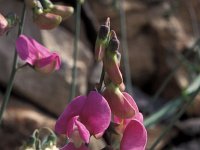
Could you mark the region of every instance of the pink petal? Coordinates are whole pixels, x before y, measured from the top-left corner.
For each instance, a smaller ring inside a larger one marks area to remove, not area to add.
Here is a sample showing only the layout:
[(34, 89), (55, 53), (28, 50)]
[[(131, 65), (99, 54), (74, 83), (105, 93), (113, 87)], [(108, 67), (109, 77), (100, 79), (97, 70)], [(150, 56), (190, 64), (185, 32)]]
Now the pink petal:
[(112, 52), (107, 52), (105, 58), (104, 56), (103, 62), (105, 70), (107, 73), (112, 82), (116, 84), (121, 84), (123, 82), (123, 78), (119, 67), (119, 60), (118, 62), (117, 54), (116, 54)]
[(68, 138), (71, 137), (72, 133), (73, 134), (75, 127), (75, 120), (77, 120), (78, 116), (74, 116), (76, 117), (72, 117), (67, 123), (66, 130), (66, 135)]
[(60, 149), (61, 150), (89, 150), (89, 148), (84, 145), (83, 144), (80, 148), (76, 148), (73, 143), (69, 142), (71, 143), (69, 143)]
[(35, 63), (35, 67), (40, 71), (46, 73), (50, 73), (54, 71), (54, 70), (58, 70), (60, 67), (60, 59), (59, 55), (55, 54), (57, 53), (53, 53), (49, 56), (41, 59), (36, 60)]
[(89, 143), (90, 133), (89, 132), (83, 124), (77, 120), (76, 119), (75, 123), (78, 128), (79, 134), (82, 139), (85, 143)]
[(137, 113), (134, 117), (134, 119), (138, 120), (139, 122), (143, 123), (143, 114), (139, 112), (140, 113)]
[(55, 126), (55, 130), (57, 133), (64, 134), (66, 133), (67, 125), (68, 125), (68, 121), (75, 116), (78, 116), (82, 110), (85, 104), (86, 100), (87, 97), (85, 96), (77, 96), (79, 97), (74, 98), (68, 105), (64, 111), (60, 116), (57, 121)]
[(113, 114), (123, 119), (130, 118), (132, 118), (135, 114), (135, 109), (133, 105), (131, 105), (130, 101), (129, 103), (129, 99), (125, 98), (127, 97), (123, 95), (119, 89), (120, 88), (116, 88), (111, 84), (110, 84), (103, 93), (103, 95), (106, 99), (108, 102)]
[(42, 57), (48, 57), (50, 54), (50, 50), (42, 45), (32, 38), (28, 37), (27, 37), (30, 42), (35, 48), (35, 50), (36, 48), (39, 53), (41, 58)]
[(135, 101), (132, 97), (131, 95), (126, 92), (122, 92), (122, 93), (124, 96), (133, 107), (135, 109), (136, 113), (139, 112), (138, 106), (137, 105)]
[(29, 38), (24, 35), (20, 35), (16, 41), (16, 49), (18, 53), (20, 58), (30, 64), (33, 65), (34, 61), (37, 57), (38, 53), (37, 51), (30, 41)]
[(97, 92), (93, 91), (91, 91), (88, 96), (86, 101), (85, 106), (81, 114), (80, 113), (80, 118), (81, 122), (83, 122), (86, 127), (90, 132), (90, 133), (94, 135), (97, 134), (104, 132), (108, 127), (110, 123), (111, 117), (111, 113), (110, 108), (107, 102), (104, 97)]
[(145, 148), (147, 141), (147, 132), (143, 124), (139, 122), (140, 121), (133, 119), (135, 120), (131, 120), (127, 126), (123, 134), (123, 135), (120, 146), (120, 150), (145, 150)]

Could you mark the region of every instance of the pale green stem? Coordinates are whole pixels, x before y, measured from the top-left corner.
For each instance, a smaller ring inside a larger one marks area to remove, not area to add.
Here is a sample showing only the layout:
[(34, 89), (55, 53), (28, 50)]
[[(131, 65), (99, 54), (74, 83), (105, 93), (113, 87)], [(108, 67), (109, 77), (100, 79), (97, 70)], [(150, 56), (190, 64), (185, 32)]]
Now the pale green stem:
[[(14, 54), (12, 69), (11, 74), (9, 78), (9, 83), (8, 81), (7, 87), (4, 98), (3, 99), (0, 111), (0, 124), (1, 124), (3, 116), (3, 114), (6, 108), (9, 101), (13, 85), (14, 78), (17, 70), (16, 65), (17, 67), (17, 52), (15, 49)], [(23, 5), (23, 9), (20, 24), (19, 22), (18, 37), (21, 33), (22, 35), (23, 30), (24, 22), (26, 14), (26, 7), (24, 3)]]
[(75, 34), (74, 46), (73, 57), (73, 61), (72, 76), (72, 81), (70, 94), (68, 102), (70, 102), (72, 98), (74, 98), (76, 94), (76, 86), (77, 82), (76, 84), (77, 80), (76, 81), (77, 73), (77, 65), (78, 49), (78, 42), (80, 34), (80, 29), (81, 13), (81, 4), (80, 0), (77, 0), (76, 15), (76, 24), (75, 22), (76, 26), (75, 24), (76, 29)]
[(167, 133), (169, 133), (170, 130), (179, 118), (180, 118), (187, 108), (193, 101), (199, 92), (200, 91), (200, 87), (198, 87), (198, 88), (191, 96), (189, 100), (187, 100), (187, 101), (179, 111), (179, 112), (175, 114), (168, 126), (166, 128), (155, 141), (152, 145), (149, 150), (154, 150), (159, 143)]
[(97, 91), (98, 89), (98, 92), (102, 93), (100, 92), (102, 92), (102, 88), (105, 75), (105, 70), (103, 65), (101, 75), (98, 87)]

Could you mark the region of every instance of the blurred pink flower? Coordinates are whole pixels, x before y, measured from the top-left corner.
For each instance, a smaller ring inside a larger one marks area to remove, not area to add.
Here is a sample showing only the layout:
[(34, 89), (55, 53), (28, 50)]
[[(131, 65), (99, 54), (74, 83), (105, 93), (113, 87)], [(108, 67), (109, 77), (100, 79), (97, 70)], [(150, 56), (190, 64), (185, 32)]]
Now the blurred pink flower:
[(123, 92), (124, 95), (135, 110), (135, 115), (131, 118), (127, 119), (123, 119), (116, 116), (114, 116), (114, 122), (120, 125), (116, 128), (117, 132), (123, 134), (120, 145), (120, 150), (145, 150), (145, 148), (147, 141), (147, 132), (143, 124), (143, 117), (142, 113), (140, 113), (138, 108), (137, 105), (132, 97), (127, 93)]
[(75, 98), (71, 102), (66, 108), (59, 118), (58, 119), (55, 126), (55, 131), (60, 134), (66, 134), (69, 139), (74, 143), (75, 147), (80, 147), (82, 143), (89, 143), (90, 134), (95, 136), (98, 137), (104, 133), (104, 132), (108, 127), (110, 123), (111, 117), (111, 113), (110, 108), (107, 102), (104, 97), (97, 92), (93, 91), (92, 91), (87, 95), (89, 96), (79, 96)]
[(0, 13), (0, 37), (2, 35), (7, 31), (8, 27), (8, 23), (5, 17)]
[(49, 30), (53, 29), (58, 26), (61, 22), (62, 21), (62, 17), (58, 15), (51, 13), (41, 13), (43, 14), (38, 14), (34, 16), (34, 21), (40, 29)]
[(43, 46), (33, 39), (24, 35), (20, 35), (18, 39), (16, 41), (16, 49), (19, 55), (19, 57), (27, 63), (34, 67), (37, 70), (43, 73), (50, 73), (54, 71), (59, 69), (61, 64), (60, 56), (56, 53), (54, 52), (50, 52), (50, 50)]

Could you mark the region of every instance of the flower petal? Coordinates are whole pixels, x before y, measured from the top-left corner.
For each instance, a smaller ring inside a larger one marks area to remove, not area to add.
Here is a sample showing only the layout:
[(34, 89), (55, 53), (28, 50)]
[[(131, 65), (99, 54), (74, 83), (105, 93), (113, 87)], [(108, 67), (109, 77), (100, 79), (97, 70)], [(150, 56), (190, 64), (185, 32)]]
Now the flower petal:
[(72, 142), (69, 143), (60, 149), (61, 150), (89, 150), (89, 148), (84, 145), (83, 144), (80, 148), (76, 148)]
[(117, 52), (113, 52), (107, 51), (105, 52), (105, 56), (103, 60), (103, 63), (105, 70), (107, 73), (112, 82), (116, 84), (121, 84), (123, 82), (123, 78), (119, 67), (119, 63), (118, 56)]
[(88, 97), (84, 96), (79, 96), (75, 98), (73, 98), (75, 99), (70, 102), (64, 111), (60, 116), (57, 121), (55, 126), (55, 130), (56, 132), (61, 134), (65, 134), (67, 129), (68, 121), (75, 116), (78, 116), (82, 110), (85, 104), (86, 98)]
[(128, 99), (121, 92), (118, 87), (115, 87), (115, 85), (111, 83), (109, 86), (108, 85), (106, 89), (103, 93), (104, 98), (105, 97), (109, 104), (113, 114), (123, 119), (130, 118), (132, 118), (135, 114), (135, 110), (134, 106), (132, 106)]
[(145, 148), (147, 141), (147, 132), (143, 124), (138, 121), (139, 120), (134, 119), (130, 121), (125, 130), (123, 134), (123, 135), (120, 146), (120, 150), (145, 150)]
[(37, 50), (35, 48), (30, 41), (29, 38), (24, 35), (21, 35), (17, 38), (16, 43), (16, 49), (20, 58), (23, 60), (24, 60), (28, 63), (32, 65), (34, 64), (34, 59), (35, 61), (36, 57), (38, 54)]
[(86, 128), (80, 121), (76, 120), (75, 123), (78, 129), (79, 133), (80, 136), (85, 143), (89, 143), (90, 134), (88, 130)]
[(54, 70), (58, 70), (60, 67), (60, 61), (61, 63), (59, 55), (55, 53), (53, 53), (49, 56), (41, 59), (38, 59), (35, 63), (35, 65), (36, 69), (40, 71), (41, 72), (46, 73), (50, 73), (54, 71)]
[(122, 93), (124, 96), (128, 101), (134, 108), (137, 114), (139, 111), (138, 107), (135, 101), (132, 97), (131, 95), (126, 92), (122, 92)]
[(40, 56), (38, 57), (47, 57), (51, 54), (49, 49), (45, 47), (32, 38), (28, 37), (27, 37), (30, 42), (35, 48), (39, 53)]
[(111, 111), (109, 106), (107, 102), (103, 96), (97, 92), (93, 91), (92, 90), (89, 94), (85, 103), (85, 106), (81, 114), (80, 115), (80, 119), (81, 121), (86, 127), (90, 132), (90, 133), (94, 135), (105, 131), (108, 127), (111, 119)]

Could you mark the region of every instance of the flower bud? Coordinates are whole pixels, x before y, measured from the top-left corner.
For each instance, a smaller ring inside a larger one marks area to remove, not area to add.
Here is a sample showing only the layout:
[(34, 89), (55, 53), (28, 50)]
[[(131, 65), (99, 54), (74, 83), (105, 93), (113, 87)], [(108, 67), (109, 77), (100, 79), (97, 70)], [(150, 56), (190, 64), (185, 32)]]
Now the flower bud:
[(108, 44), (108, 45), (107, 49), (111, 51), (118, 51), (119, 49), (119, 45), (120, 43), (118, 39), (117, 38), (115, 31), (111, 30), (111, 38)]
[(48, 30), (52, 29), (56, 27), (61, 23), (62, 19), (62, 17), (61, 16), (50, 13), (44, 13), (42, 14), (36, 15), (34, 18), (34, 22), (38, 25), (40, 29), (44, 29)]
[(104, 90), (103, 95), (108, 102), (110, 107), (113, 114), (123, 119), (128, 118), (130, 118), (134, 116), (135, 114), (135, 109), (131, 104), (128, 99), (130, 97), (128, 97), (120, 91), (119, 87), (115, 84), (111, 83), (111, 84), (107, 86), (105, 92)]
[(108, 41), (108, 37), (110, 30), (110, 20), (109, 17), (106, 21), (105, 25), (101, 25), (99, 30), (95, 46), (95, 58), (97, 61), (101, 61), (103, 59), (105, 51), (105, 47), (106, 47)]
[(8, 23), (5, 17), (1, 14), (0, 15), (0, 36), (1, 36), (7, 31), (8, 27)]
[(120, 53), (112, 51), (106, 50), (104, 60), (103, 58), (103, 63), (105, 70), (109, 77), (112, 82), (116, 84), (121, 84), (123, 82), (123, 78), (119, 67), (120, 63), (118, 59), (118, 57), (120, 54)]
[(49, 0), (43, 0), (41, 1), (40, 1), (43, 7), (43, 8), (48, 10), (49, 8), (49, 10), (53, 8), (54, 7), (53, 3)]
[(58, 5), (54, 5), (54, 6), (51, 11), (51, 13), (58, 15), (62, 17), (62, 20), (64, 20), (70, 17), (74, 12), (74, 8), (70, 6)]

